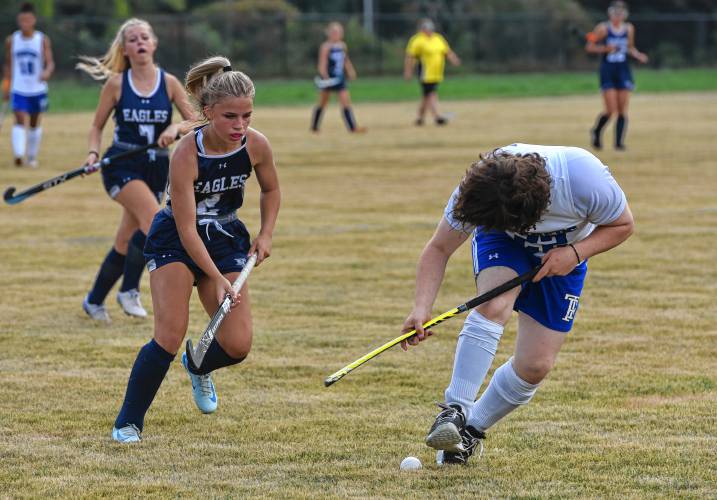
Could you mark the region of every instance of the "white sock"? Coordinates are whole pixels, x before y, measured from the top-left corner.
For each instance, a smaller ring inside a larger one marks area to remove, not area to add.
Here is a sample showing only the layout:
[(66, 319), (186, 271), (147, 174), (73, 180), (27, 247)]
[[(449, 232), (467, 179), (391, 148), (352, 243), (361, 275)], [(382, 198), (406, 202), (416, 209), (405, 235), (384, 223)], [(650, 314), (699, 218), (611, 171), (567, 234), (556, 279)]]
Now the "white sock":
[(473, 407), (466, 423), (483, 432), (519, 406), (526, 404), (532, 399), (540, 384), (530, 384), (519, 377), (512, 366), (513, 356), (508, 361), (496, 370), (487, 388)]
[(467, 416), (475, 402), (475, 398), (492, 363), (496, 352), (498, 344), (504, 330), (503, 326), (487, 319), (474, 309), (467, 317), (459, 337), (455, 356), (452, 379), (444, 394), (447, 404), (460, 404)]
[(42, 127), (37, 127), (35, 128), (30, 128), (27, 135), (27, 155), (29, 160), (36, 160), (39, 149), (42, 133)]
[(15, 158), (22, 158), (25, 156), (26, 144), (26, 134), (25, 127), (17, 124), (13, 126), (11, 137), (12, 135), (12, 145)]

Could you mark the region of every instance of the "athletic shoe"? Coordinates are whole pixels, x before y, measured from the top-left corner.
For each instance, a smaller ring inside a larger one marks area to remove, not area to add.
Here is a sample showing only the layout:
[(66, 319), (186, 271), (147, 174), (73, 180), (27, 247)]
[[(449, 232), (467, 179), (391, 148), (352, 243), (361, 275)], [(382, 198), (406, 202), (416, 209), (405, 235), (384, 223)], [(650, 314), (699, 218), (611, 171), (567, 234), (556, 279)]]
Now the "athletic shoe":
[(415, 120), (414, 125), (417, 126), (423, 126), (424, 124), (424, 120), (421, 118), (419, 118)]
[(34, 168), (38, 168), (39, 165), (37, 160), (35, 159), (28, 159), (27, 165), (31, 168), (36, 169)]
[(191, 380), (194, 400), (198, 408), (202, 413), (209, 414), (217, 410), (217, 395), (210, 374), (202, 375), (197, 375), (190, 372), (188, 368), (188, 361), (186, 351), (182, 355), (182, 364), (187, 372)]
[(442, 403), (437, 403), (438, 406), (443, 409), (436, 418), (425, 440), (426, 444), (431, 447), (438, 450), (444, 450), (456, 453), (465, 451), (462, 445), (463, 441), (461, 433), (465, 425), (465, 418), (461, 406), (456, 404), (450, 405)]
[(596, 149), (602, 149), (601, 139), (600, 136), (595, 128), (590, 129), (590, 137), (592, 146)]
[(615, 150), (618, 151), (626, 151), (626, 146), (623, 144), (616, 144), (615, 146)]
[(142, 306), (140, 300), (140, 295), (137, 289), (131, 289), (125, 292), (118, 292), (117, 297), (117, 301), (125, 313), (130, 316), (143, 318), (147, 317), (147, 312)]
[(443, 450), (438, 450), (436, 459), (437, 465), (446, 465), (450, 464), (467, 465), (469, 459), (473, 454), (476, 448), (480, 446), (478, 457), (482, 456), (483, 450), (483, 446), (482, 442), (485, 438), (485, 433), (477, 430), (471, 426), (467, 426), (461, 431), (462, 441), (462, 446), (465, 451), (455, 453)]
[(128, 424), (128, 425), (119, 429), (113, 426), (112, 433), (112, 439), (120, 443), (130, 443), (137, 442), (141, 441), (141, 431), (133, 424)]
[(435, 121), (436, 125), (441, 126), (448, 124), (448, 120), (449, 121), (446, 117), (440, 116), (438, 117), (437, 117)]
[(23, 159), (18, 157), (15, 157), (14, 160), (14, 165), (17, 167), (22, 167), (23, 165)]
[(110, 317), (103, 303), (99, 305), (89, 303), (87, 295), (83, 300), (82, 306), (87, 315), (94, 320), (103, 322), (110, 323), (111, 321)]

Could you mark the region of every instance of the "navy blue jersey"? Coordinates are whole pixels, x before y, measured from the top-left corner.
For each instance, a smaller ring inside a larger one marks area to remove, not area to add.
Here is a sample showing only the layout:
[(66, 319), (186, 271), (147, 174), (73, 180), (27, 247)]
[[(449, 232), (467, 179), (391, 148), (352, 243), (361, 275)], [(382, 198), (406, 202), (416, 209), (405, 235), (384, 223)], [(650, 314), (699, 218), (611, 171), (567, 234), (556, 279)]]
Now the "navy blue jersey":
[(122, 74), (122, 84), (120, 98), (115, 107), (114, 119), (116, 124), (114, 135), (114, 142), (138, 145), (152, 144), (171, 123), (172, 119), (172, 104), (167, 91), (164, 73), (161, 69), (157, 69), (157, 83), (153, 91), (147, 96), (140, 95), (134, 87), (131, 80), (131, 68)]
[(626, 24), (623, 30), (619, 32), (614, 31), (610, 23), (607, 23), (607, 36), (605, 40), (605, 45), (613, 45), (617, 47), (617, 50), (613, 52), (604, 54), (604, 61), (608, 63), (622, 63), (627, 61), (628, 43), (628, 29)]
[(344, 76), (345, 52), (342, 44), (335, 44), (330, 47), (328, 57), (328, 65), (327, 70), (329, 78), (340, 78)]
[[(241, 146), (235, 151), (222, 155), (209, 155), (205, 153), (203, 142), (203, 127), (195, 130), (195, 139), (198, 151), (198, 177), (194, 184), (196, 211), (198, 217), (204, 216), (217, 217), (232, 213), (242, 206), (245, 184), (252, 171), (252, 166), (246, 146), (247, 136), (242, 139)], [(169, 198), (166, 205), (171, 206), (171, 202)]]

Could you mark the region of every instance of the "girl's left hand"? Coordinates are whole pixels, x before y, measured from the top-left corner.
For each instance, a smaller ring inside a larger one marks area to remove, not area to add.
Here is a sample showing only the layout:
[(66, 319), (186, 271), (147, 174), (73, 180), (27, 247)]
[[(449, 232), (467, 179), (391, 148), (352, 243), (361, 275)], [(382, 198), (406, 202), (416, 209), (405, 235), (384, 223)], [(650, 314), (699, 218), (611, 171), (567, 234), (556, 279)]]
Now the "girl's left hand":
[(248, 256), (255, 252), (257, 253), (257, 260), (256, 265), (257, 267), (267, 258), (271, 255), (272, 243), (272, 238), (268, 236), (260, 234), (253, 241), (249, 251)]
[(564, 276), (570, 273), (578, 264), (576, 254), (572, 247), (568, 246), (554, 248), (548, 251), (542, 258), (542, 267), (535, 276), (532, 281), (537, 282), (545, 277), (558, 276)]
[(174, 142), (179, 132), (179, 124), (174, 124), (167, 127), (162, 133), (157, 140), (158, 146), (162, 148), (166, 148)]

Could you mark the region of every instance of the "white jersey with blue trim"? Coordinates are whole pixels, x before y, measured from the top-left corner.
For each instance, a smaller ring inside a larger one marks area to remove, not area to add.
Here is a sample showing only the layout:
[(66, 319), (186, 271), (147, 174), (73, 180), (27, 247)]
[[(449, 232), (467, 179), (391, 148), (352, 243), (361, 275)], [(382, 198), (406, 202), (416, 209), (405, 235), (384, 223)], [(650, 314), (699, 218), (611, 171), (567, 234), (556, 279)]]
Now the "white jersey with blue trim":
[[(591, 153), (579, 147), (550, 146), (523, 144), (513, 144), (499, 149), (499, 151), (515, 154), (537, 153), (545, 159), (545, 167), (551, 178), (550, 199), (548, 207), (541, 220), (528, 233), (520, 234), (506, 231), (511, 237), (525, 240), (525, 246), (536, 250), (534, 254), (540, 257), (551, 248), (581, 241), (591, 234), (597, 225), (609, 224), (618, 218), (624, 211), (627, 203), (624, 193), (611, 174), (607, 166)], [(466, 226), (453, 218), (453, 211), (458, 192), (456, 187), (444, 211), (444, 218), (453, 229), (460, 231), (471, 232), (476, 228), (472, 226)]]
[(44, 34), (36, 30), (30, 38), (24, 38), (20, 30), (13, 33), (11, 44), (12, 72), (11, 93), (29, 97), (46, 94), (48, 89), (47, 82), (43, 81), (40, 77), (44, 69)]

